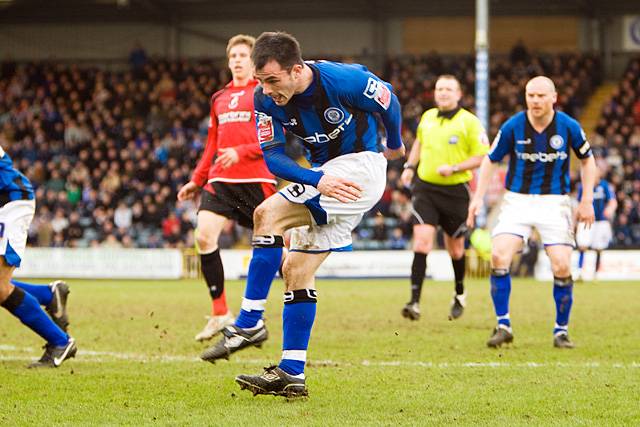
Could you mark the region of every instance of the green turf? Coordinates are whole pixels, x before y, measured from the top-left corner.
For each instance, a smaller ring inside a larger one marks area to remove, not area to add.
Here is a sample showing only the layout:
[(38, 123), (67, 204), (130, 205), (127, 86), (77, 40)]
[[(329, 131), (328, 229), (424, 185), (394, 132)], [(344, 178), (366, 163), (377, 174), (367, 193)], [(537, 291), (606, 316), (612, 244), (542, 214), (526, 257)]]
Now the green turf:
[[(398, 315), (409, 293), (407, 280), (319, 281), (319, 304), (309, 352), (310, 366), (307, 370), (309, 399), (292, 401), (240, 391), (232, 379), (239, 373), (258, 373), (263, 366), (280, 358), (282, 282), (276, 281), (267, 309), (271, 338), (262, 350), (249, 348), (232, 359), (212, 365), (195, 359), (206, 346), (192, 340), (202, 326), (210, 304), (204, 286), (196, 281), (72, 281), (70, 301), (71, 331), (81, 348), (78, 357), (56, 370), (34, 371), (24, 369), (29, 359), (40, 355), (41, 340), (6, 313), (0, 314), (0, 425), (272, 425), (559, 425), (640, 425), (640, 286), (636, 283), (605, 283), (576, 285), (571, 334), (578, 347), (571, 351), (553, 349), (551, 333), (555, 314), (550, 284), (515, 280), (511, 308), (515, 337), (515, 345), (496, 351), (484, 346), (494, 322), (487, 281), (472, 281), (468, 287), (469, 310), (455, 323), (447, 320), (452, 284), (427, 282), (423, 294), (423, 319), (412, 323)], [(231, 307), (239, 306), (242, 285), (232, 281), (227, 288)]]

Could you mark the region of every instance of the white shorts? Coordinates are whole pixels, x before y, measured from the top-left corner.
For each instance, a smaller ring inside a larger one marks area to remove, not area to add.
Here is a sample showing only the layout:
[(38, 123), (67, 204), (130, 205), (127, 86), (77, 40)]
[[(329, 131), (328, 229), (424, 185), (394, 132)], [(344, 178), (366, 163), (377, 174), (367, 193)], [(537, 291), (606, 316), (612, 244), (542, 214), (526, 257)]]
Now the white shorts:
[(344, 178), (355, 182), (363, 188), (361, 199), (346, 203), (341, 202), (334, 198), (321, 195), (315, 187), (309, 185), (291, 184), (283, 189), (279, 193), (292, 203), (304, 204), (310, 211), (314, 224), (310, 226), (304, 226), (291, 229), (290, 250), (304, 252), (350, 251), (352, 243), (351, 233), (359, 223), (365, 213), (374, 207), (381, 197), (385, 189), (387, 161), (381, 153), (365, 152), (342, 155), (313, 170), (321, 170), (328, 175)]
[(0, 254), (4, 257), (7, 264), (15, 267), (19, 267), (25, 250), (29, 227), (32, 221), (35, 211), (35, 200), (17, 200), (15, 201), (10, 201), (0, 208)]
[(579, 248), (590, 248), (596, 250), (602, 250), (607, 248), (612, 238), (612, 230), (609, 221), (605, 220), (595, 221), (590, 228), (586, 228), (584, 223), (578, 223), (576, 234), (576, 243)]
[(503, 198), (497, 224), (492, 232), (492, 237), (501, 234), (513, 234), (521, 237), (526, 241), (529, 237), (534, 226), (540, 235), (544, 245), (568, 245), (573, 246), (575, 242), (572, 223), (572, 214), (571, 201), (569, 195), (537, 195), (523, 194), (507, 191)]

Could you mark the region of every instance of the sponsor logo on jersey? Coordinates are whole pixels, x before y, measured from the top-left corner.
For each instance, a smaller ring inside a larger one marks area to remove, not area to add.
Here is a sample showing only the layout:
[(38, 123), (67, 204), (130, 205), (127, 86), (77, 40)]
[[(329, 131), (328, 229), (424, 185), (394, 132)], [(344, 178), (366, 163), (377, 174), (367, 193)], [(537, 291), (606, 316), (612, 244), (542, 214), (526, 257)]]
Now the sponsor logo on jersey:
[(390, 104), (391, 98), (391, 93), (389, 89), (383, 82), (376, 79), (372, 77), (369, 77), (366, 88), (363, 93), (366, 97), (374, 100), (386, 110), (387, 110)]
[(320, 133), (316, 132), (312, 135), (304, 138), (303, 137), (304, 141), (311, 143), (317, 143), (321, 144), (329, 142), (337, 138), (342, 131), (350, 124), (353, 118), (353, 114), (349, 114), (349, 115), (341, 124), (328, 134)]
[(557, 135), (554, 135), (550, 138), (549, 143), (552, 148), (556, 150), (558, 150), (563, 147), (564, 143), (564, 138), (563, 140), (562, 136), (555, 134)]
[(534, 162), (538, 162), (539, 161), (544, 163), (549, 162), (553, 162), (557, 160), (566, 160), (568, 157), (567, 153), (563, 151), (552, 153), (540, 152), (534, 153), (516, 152), (517, 157), (522, 160)]
[(257, 132), (258, 142), (261, 144), (273, 141), (274, 137), (274, 132), (273, 121), (272, 117), (267, 115), (264, 113), (256, 111), (257, 128)]
[(237, 107), (239, 103), (239, 99), (245, 92), (243, 89), (242, 91), (230, 94), (231, 99), (228, 105), (228, 108), (233, 109)]
[(527, 145), (532, 143), (530, 142), (532, 142), (530, 138), (528, 138), (524, 140), (516, 140), (516, 144), (521, 145)]
[(324, 112), (324, 116), (325, 120), (331, 124), (337, 124), (341, 122), (344, 118), (344, 113), (341, 109), (334, 107), (328, 107)]
[(233, 111), (224, 113), (218, 115), (218, 123), (221, 125), (228, 123), (239, 122), (247, 122), (251, 121), (252, 117), (251, 111)]
[(288, 127), (293, 127), (297, 126), (298, 123), (296, 117), (292, 118), (287, 122), (285, 122), (284, 121), (283, 126)]
[(460, 138), (456, 135), (454, 135), (450, 137), (448, 142), (450, 145), (454, 145), (458, 143), (459, 139)]

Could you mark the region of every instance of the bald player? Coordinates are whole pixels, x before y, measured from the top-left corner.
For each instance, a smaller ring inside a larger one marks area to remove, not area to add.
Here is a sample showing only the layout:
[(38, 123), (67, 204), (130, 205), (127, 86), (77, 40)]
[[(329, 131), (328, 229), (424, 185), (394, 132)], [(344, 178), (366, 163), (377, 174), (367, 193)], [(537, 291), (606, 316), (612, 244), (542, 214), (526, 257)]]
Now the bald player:
[(569, 162), (571, 148), (581, 163), (581, 179), (583, 194), (576, 213), (577, 221), (582, 222), (589, 228), (594, 221), (593, 194), (596, 171), (595, 161), (585, 134), (578, 122), (563, 112), (553, 110), (557, 95), (553, 82), (548, 77), (538, 76), (528, 82), (525, 90), (527, 110), (516, 114), (505, 122), (496, 136), (488, 154), (482, 161), (477, 190), (469, 205), (467, 224), (471, 228), (481, 208), (491, 176), (495, 173), (500, 161), (508, 155), (509, 160), (505, 186), (507, 190), (504, 196), (497, 224), (492, 233), (491, 294), (497, 319), (497, 325), (487, 345), (494, 348), (513, 341), (509, 307), (511, 284), (509, 269), (514, 254), (519, 251), (535, 226), (540, 235), (550, 261), (554, 278), (553, 292), (556, 308), (553, 345), (558, 348), (574, 348), (568, 336), (568, 326), (571, 307), (573, 282), (570, 271), (571, 254), (574, 243), (571, 202), (568, 194), (570, 190)]

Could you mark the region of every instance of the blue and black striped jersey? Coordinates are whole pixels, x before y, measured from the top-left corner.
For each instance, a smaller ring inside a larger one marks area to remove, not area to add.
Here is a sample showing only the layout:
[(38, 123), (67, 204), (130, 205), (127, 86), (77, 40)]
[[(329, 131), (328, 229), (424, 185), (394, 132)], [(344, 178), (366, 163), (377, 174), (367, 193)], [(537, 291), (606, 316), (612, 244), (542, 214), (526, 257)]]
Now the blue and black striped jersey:
[(593, 155), (584, 132), (578, 122), (563, 112), (556, 111), (553, 120), (545, 130), (539, 133), (533, 128), (528, 119), (525, 111), (516, 114), (504, 123), (494, 140), (488, 155), (492, 162), (500, 162), (506, 155), (510, 156), (505, 186), (509, 191), (527, 194), (566, 194), (570, 192), (570, 179), (569, 168), (571, 148), (579, 159), (583, 159)]
[[(593, 205), (596, 221), (600, 221), (607, 220), (604, 215), (604, 211), (609, 201), (614, 198), (614, 191), (610, 184), (605, 179), (601, 179), (594, 188), (593, 199)], [(578, 201), (582, 201), (582, 186), (580, 182), (577, 188), (577, 197)]]
[(10, 201), (19, 200), (33, 200), (35, 196), (32, 185), (24, 175), (13, 167), (13, 162), (9, 155), (8, 156), (0, 146), (0, 206), (5, 204)]
[(400, 105), (389, 84), (381, 80), (361, 65), (321, 61), (305, 63), (312, 69), (314, 76), (312, 84), (302, 93), (295, 95), (286, 106), (277, 106), (269, 96), (264, 95), (261, 85), (257, 87), (254, 96), (258, 139), (263, 150), (285, 143), (284, 129), (299, 137), (307, 151), (307, 157), (313, 167), (317, 167), (338, 156), (365, 151), (379, 152), (383, 149), (378, 142), (376, 113), (380, 115), (387, 133), (387, 146), (395, 149), (401, 146), (400, 126), (401, 120)]

